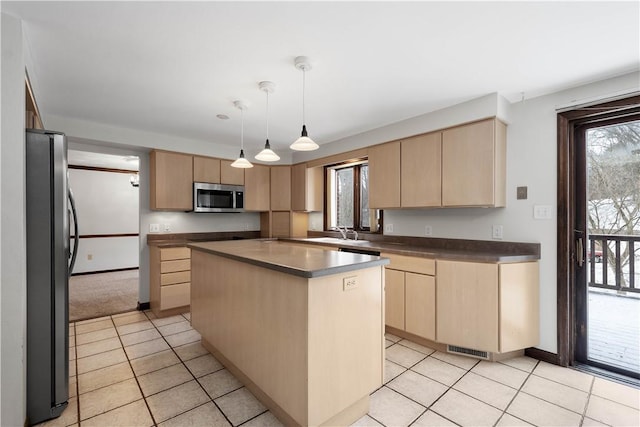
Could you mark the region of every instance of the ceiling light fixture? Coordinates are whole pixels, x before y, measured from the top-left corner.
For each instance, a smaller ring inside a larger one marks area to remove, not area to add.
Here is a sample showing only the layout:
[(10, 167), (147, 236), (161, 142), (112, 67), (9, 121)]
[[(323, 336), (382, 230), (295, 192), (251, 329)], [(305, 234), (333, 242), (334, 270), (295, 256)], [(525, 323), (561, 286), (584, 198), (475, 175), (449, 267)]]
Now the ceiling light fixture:
[(301, 135), (295, 142), (290, 145), (290, 149), (298, 151), (310, 151), (318, 149), (319, 147), (312, 139), (308, 137), (305, 121), (305, 99), (306, 71), (311, 70), (311, 65), (307, 57), (303, 56), (298, 56), (294, 60), (295, 67), (303, 72), (303, 86), (302, 109), (303, 123)]
[(232, 167), (239, 168), (250, 168), (254, 166), (245, 158), (243, 148), (243, 142), (244, 134), (243, 136), (244, 128), (244, 112), (247, 108), (246, 104), (241, 101), (234, 101), (234, 106), (241, 111), (241, 149), (239, 157), (231, 165)]
[(254, 157), (258, 160), (268, 162), (274, 162), (280, 160), (280, 157), (271, 149), (269, 141), (269, 94), (275, 90), (275, 83), (268, 81), (259, 82), (259, 89), (266, 93), (266, 140), (264, 148), (259, 154)]

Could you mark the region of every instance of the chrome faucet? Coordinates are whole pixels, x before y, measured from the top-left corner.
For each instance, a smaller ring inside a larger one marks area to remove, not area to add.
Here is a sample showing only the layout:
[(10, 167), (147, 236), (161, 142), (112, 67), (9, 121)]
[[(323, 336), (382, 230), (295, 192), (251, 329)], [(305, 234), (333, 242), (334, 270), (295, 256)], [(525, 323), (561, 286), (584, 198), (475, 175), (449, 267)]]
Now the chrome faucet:
[(358, 234), (356, 230), (355, 229), (353, 230), (352, 231), (354, 235), (354, 236), (353, 240), (356, 241), (358, 240)]
[(339, 231), (341, 235), (343, 240), (347, 240), (347, 228), (348, 227), (344, 226), (344, 230), (339, 227), (341, 226), (336, 226), (338, 227), (334, 227), (331, 229)]

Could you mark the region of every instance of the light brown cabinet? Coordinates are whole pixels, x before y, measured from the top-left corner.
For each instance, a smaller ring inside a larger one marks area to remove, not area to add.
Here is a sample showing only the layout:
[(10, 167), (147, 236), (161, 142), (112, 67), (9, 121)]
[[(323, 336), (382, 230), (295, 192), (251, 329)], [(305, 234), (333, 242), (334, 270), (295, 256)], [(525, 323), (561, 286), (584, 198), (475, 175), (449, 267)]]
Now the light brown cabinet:
[(289, 211), (272, 211), (261, 213), (261, 237), (269, 238), (307, 237), (308, 221), (308, 214)]
[(305, 163), (292, 166), (291, 171), (291, 209), (294, 211), (303, 211), (310, 212), (323, 210), (324, 179), (322, 167), (307, 168)]
[(222, 184), (237, 185), (245, 185), (245, 170), (241, 168), (230, 167), (233, 161), (227, 160), (221, 160), (220, 171), (221, 176), (220, 181)]
[(186, 154), (154, 150), (150, 152), (150, 209), (155, 210), (168, 210), (189, 211), (193, 209), (192, 190), (193, 180), (193, 157)]
[(424, 338), (435, 341), (436, 339), (436, 285), (434, 276), (405, 272), (405, 331)]
[(256, 164), (251, 168), (246, 169), (244, 178), (245, 184), (245, 191), (244, 198), (245, 210), (252, 211), (260, 211), (264, 212), (270, 210), (270, 167)]
[(508, 352), (537, 345), (539, 338), (539, 297), (538, 293), (539, 279), (538, 262), (533, 262), (506, 264), (492, 264), (437, 260), (437, 338), (440, 342), (472, 349), (490, 352)]
[(291, 210), (291, 166), (274, 166), (270, 168), (270, 209), (273, 211), (287, 211)]
[(401, 141), (401, 177), (400, 181), (401, 193), (400, 207), (437, 207), (442, 205), (441, 190), (441, 162), (442, 132), (437, 132), (417, 136)]
[(395, 208), (400, 206), (400, 172), (401, 168), (400, 159), (400, 142), (397, 141), (371, 147), (368, 151), (369, 179), (369, 204), (370, 208), (382, 209), (383, 208)]
[(452, 128), (443, 131), (442, 142), (442, 205), (453, 207), (475, 206), (490, 207), (505, 207), (506, 200), (506, 125), (497, 119), (490, 119)]
[(212, 183), (216, 184), (221, 182), (220, 172), (221, 160), (216, 158), (197, 156), (193, 156), (193, 181), (196, 182)]
[(191, 271), (190, 249), (186, 247), (160, 248), (150, 245), (150, 307), (156, 316), (162, 317), (188, 311), (190, 304), (190, 291)]

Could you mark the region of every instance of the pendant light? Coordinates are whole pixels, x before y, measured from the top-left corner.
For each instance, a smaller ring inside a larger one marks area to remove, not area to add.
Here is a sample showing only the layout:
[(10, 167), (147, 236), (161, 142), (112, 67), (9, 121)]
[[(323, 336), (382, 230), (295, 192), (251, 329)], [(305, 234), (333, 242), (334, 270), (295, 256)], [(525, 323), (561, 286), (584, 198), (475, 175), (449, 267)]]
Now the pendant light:
[(248, 107), (241, 101), (234, 101), (234, 106), (241, 111), (241, 149), (239, 157), (231, 165), (232, 167), (239, 168), (250, 168), (254, 166), (245, 158), (243, 148), (243, 140), (244, 122), (243, 117), (244, 119), (244, 111)]
[(294, 60), (295, 67), (303, 72), (303, 86), (302, 109), (303, 123), (301, 135), (295, 142), (290, 145), (290, 149), (298, 151), (310, 151), (318, 149), (319, 147), (312, 139), (308, 137), (305, 121), (305, 89), (306, 79), (305, 81), (306, 71), (311, 70), (311, 65), (307, 57), (303, 56), (298, 56)]
[(264, 148), (254, 159), (267, 162), (274, 162), (280, 160), (280, 157), (271, 149), (269, 141), (269, 94), (274, 92), (275, 87), (275, 83), (268, 81), (263, 81), (259, 83), (259, 89), (266, 93), (266, 140)]

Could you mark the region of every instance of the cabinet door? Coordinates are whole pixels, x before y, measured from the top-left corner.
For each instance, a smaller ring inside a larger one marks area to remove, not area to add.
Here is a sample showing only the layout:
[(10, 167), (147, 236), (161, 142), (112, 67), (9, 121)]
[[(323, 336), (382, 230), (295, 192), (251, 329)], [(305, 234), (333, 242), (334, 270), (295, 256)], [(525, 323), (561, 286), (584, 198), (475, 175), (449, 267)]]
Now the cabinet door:
[(150, 209), (155, 210), (170, 210), (189, 211), (193, 209), (193, 201), (192, 197), (193, 189), (193, 159), (191, 155), (177, 153), (158, 151), (152, 151), (150, 154)]
[(251, 211), (270, 211), (270, 167), (256, 164), (251, 168), (246, 169), (244, 178), (245, 180), (245, 190), (244, 199), (245, 209)]
[(291, 182), (291, 209), (295, 211), (323, 211), (323, 194), (324, 182), (323, 167), (307, 168), (306, 164), (299, 164), (292, 167)]
[(437, 260), (437, 291), (436, 296), (437, 332), (437, 338), (439, 342), (463, 347), (491, 352), (499, 352), (498, 341), (499, 300), (498, 287), (498, 264), (492, 264), (449, 261), (443, 261)]
[(453, 128), (443, 131), (442, 150), (442, 206), (505, 206), (505, 182), (506, 148), (504, 134), (504, 124), (493, 119)]
[(221, 160), (220, 179), (221, 184), (240, 185), (245, 185), (245, 170), (241, 168), (235, 168), (230, 166), (234, 161), (225, 160)]
[(435, 277), (426, 275), (411, 273), (405, 273), (405, 330), (408, 332), (430, 340), (436, 341), (436, 324)]
[(220, 159), (197, 156), (193, 156), (193, 182), (220, 183), (220, 168), (221, 166)]
[(414, 137), (401, 142), (401, 207), (426, 207), (441, 206), (441, 145), (442, 132), (437, 132)]
[(290, 234), (291, 223), (290, 212), (271, 212), (272, 218), (271, 217), (272, 224), (272, 231), (271, 236), (274, 238), (286, 238), (290, 237), (291, 233)]
[(392, 327), (402, 330), (405, 330), (405, 286), (404, 282), (405, 276), (405, 272), (390, 269), (386, 269), (385, 274), (385, 324)]
[(395, 208), (400, 207), (400, 142), (392, 142), (390, 143), (370, 147), (368, 153), (369, 175), (369, 204), (370, 208)]
[(291, 210), (291, 166), (275, 166), (270, 168), (271, 176), (271, 204), (270, 206), (272, 211), (287, 211)]

